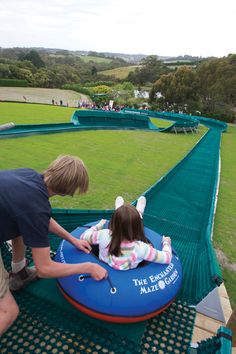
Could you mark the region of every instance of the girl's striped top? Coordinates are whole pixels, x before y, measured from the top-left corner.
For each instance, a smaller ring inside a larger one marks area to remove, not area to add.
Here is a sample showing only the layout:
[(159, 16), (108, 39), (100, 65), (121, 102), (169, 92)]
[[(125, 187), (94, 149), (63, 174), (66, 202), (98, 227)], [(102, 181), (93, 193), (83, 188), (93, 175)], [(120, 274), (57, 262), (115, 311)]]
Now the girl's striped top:
[(117, 257), (108, 253), (109, 249), (109, 245), (111, 241), (111, 234), (109, 229), (97, 230), (96, 226), (92, 226), (91, 228), (87, 230), (81, 235), (81, 239), (86, 240), (91, 244), (99, 244), (99, 259), (103, 261), (113, 268), (120, 270), (126, 270), (136, 268), (138, 264), (144, 260), (157, 263), (168, 264), (171, 262), (172, 254), (172, 250), (170, 245), (168, 241), (164, 241), (162, 244), (162, 250), (157, 250), (150, 245), (145, 243), (141, 241), (123, 242), (121, 244), (121, 255)]

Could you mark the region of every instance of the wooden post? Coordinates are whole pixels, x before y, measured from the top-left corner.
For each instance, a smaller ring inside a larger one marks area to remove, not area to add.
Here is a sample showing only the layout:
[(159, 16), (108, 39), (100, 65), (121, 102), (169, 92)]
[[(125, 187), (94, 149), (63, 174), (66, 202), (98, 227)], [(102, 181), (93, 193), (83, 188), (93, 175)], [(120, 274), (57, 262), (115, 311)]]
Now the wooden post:
[(230, 330), (231, 328), (232, 334), (232, 345), (233, 347), (236, 346), (236, 307), (235, 307), (227, 323), (226, 328), (227, 326)]

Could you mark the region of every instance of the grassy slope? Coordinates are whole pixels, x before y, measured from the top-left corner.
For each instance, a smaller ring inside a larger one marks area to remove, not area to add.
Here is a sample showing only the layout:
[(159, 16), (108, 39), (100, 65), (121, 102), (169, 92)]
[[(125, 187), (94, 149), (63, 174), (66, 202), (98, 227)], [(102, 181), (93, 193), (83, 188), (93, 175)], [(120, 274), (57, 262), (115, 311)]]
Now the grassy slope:
[(116, 78), (123, 79), (127, 77), (129, 73), (130, 72), (134, 71), (136, 67), (140, 66), (138, 65), (134, 65), (136, 66), (130, 66), (117, 68), (103, 71), (99, 72), (99, 74), (101, 74), (111, 76), (115, 76)]
[[(92, 131), (87, 132), (34, 136), (18, 139), (0, 140), (1, 149), (0, 160), (0, 168), (14, 168), (22, 166), (28, 166), (43, 171), (47, 164), (59, 154), (66, 153), (77, 155), (84, 159), (89, 169), (91, 183), (89, 193), (85, 196), (70, 198), (55, 197), (51, 204), (56, 207), (71, 208), (83, 208), (92, 209), (113, 207), (114, 198), (119, 194), (123, 194), (127, 201), (132, 201), (171, 168), (180, 158), (184, 156), (200, 137), (199, 135), (176, 135), (152, 133), (137, 131)], [(215, 246), (223, 251), (231, 263), (236, 263), (235, 249), (236, 211), (235, 201), (236, 197), (235, 179), (236, 171), (235, 151), (236, 145), (236, 127), (230, 127), (227, 133), (223, 134), (221, 155), (222, 159), (222, 167), (219, 197), (214, 229), (214, 240)], [(0, 103), (0, 124), (11, 121), (18, 123), (36, 123), (67, 122), (75, 109), (48, 106), (20, 104)], [(235, 274), (223, 268), (226, 285), (233, 308), (236, 304), (236, 289)]]
[(87, 96), (71, 90), (53, 89), (46, 88), (20, 87), (0, 87), (0, 101), (23, 102), (32, 103), (51, 104), (54, 98), (55, 104), (59, 105), (61, 99), (64, 105), (67, 105), (71, 107), (78, 107), (78, 101), (86, 100), (85, 101), (91, 100)]
[(54, 123), (58, 123), (69, 122), (71, 116), (75, 110), (75, 108), (55, 106), (28, 104), (10, 103), (0, 102), (0, 124), (8, 122), (13, 122), (16, 124), (27, 124)]
[[(236, 149), (236, 127), (231, 126), (228, 129), (227, 133), (223, 134), (221, 150), (221, 180), (220, 184), (219, 197), (216, 214), (214, 232), (214, 243), (216, 247), (224, 252), (231, 264), (234, 263), (234, 269), (236, 269), (236, 217), (235, 219), (236, 211), (236, 189), (235, 185), (236, 167), (236, 157), (235, 153)], [(236, 272), (230, 271), (223, 266), (223, 275), (225, 279), (226, 287), (230, 296), (231, 304), (233, 308), (236, 306)]]
[(90, 61), (97, 63), (109, 63), (113, 60), (112, 59), (100, 57), (86, 55), (86, 56), (81, 55), (83, 56), (80, 56), (80, 59), (87, 63), (88, 62), (92, 62)]
[[(87, 163), (91, 180), (90, 191), (85, 197), (61, 198), (55, 197), (52, 204), (57, 207), (94, 209), (101, 208), (112, 208), (114, 200), (117, 194), (123, 194), (128, 201), (132, 201), (165, 173), (187, 153), (200, 137), (199, 135), (168, 135), (151, 132), (135, 131), (87, 131), (83, 132), (33, 136), (17, 139), (1, 140), (0, 168), (13, 168), (23, 166), (29, 166), (41, 171), (59, 154), (67, 153), (80, 156)], [(0, 108), (5, 107), (5, 118), (7, 115), (7, 121), (14, 121), (18, 123), (41, 123), (44, 116), (43, 122), (69, 121), (71, 113), (70, 109), (57, 107), (19, 104), (9, 104), (1, 103)], [(37, 107), (40, 113), (37, 114)]]

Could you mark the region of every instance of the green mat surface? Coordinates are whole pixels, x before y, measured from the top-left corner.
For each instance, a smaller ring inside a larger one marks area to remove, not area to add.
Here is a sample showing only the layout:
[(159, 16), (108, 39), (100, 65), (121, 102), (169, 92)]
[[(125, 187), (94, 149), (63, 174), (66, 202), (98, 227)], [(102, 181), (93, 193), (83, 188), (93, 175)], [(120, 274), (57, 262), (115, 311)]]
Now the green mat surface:
[(175, 250), (176, 250), (182, 262), (184, 279), (183, 284), (179, 298), (187, 303), (196, 305), (200, 301), (212, 290), (222, 282), (222, 276), (211, 240), (211, 235), (214, 213), (216, 192), (218, 180), (219, 164), (219, 150), (221, 138), (221, 130), (211, 129), (184, 159), (153, 187), (146, 192), (147, 204), (144, 216), (144, 222), (146, 226), (151, 228), (162, 234), (171, 236)]
[(37, 297), (45, 301), (53, 306), (56, 306), (63, 311), (67, 312), (68, 316), (77, 320), (81, 319), (89, 322), (91, 327), (92, 326), (104, 328), (104, 331), (113, 331), (118, 335), (129, 339), (138, 344), (140, 343), (144, 331), (146, 327), (146, 320), (138, 323), (126, 324), (121, 324), (111, 323), (92, 318), (81, 312), (72, 306), (63, 296), (60, 291), (58, 287), (55, 279), (41, 279), (29, 285), (25, 291), (33, 298)]
[[(69, 353), (112, 353), (117, 354), (121, 353), (132, 354), (138, 353), (147, 354), (151, 352), (176, 353), (187, 353), (190, 345), (195, 318), (195, 309), (190, 308), (185, 304), (178, 301), (174, 303), (166, 310), (158, 316), (143, 322), (131, 324), (113, 324), (90, 318), (72, 307), (61, 295), (55, 280), (42, 279), (31, 284), (24, 290), (14, 293), (16, 300), (19, 305), (21, 313), (14, 324), (3, 336), (0, 343), (0, 352), (9, 354), (54, 353), (64, 354)], [(1, 250), (5, 266), (9, 270), (11, 259), (11, 253), (6, 244), (2, 244)], [(31, 254), (28, 249), (27, 258), (32, 261)]]

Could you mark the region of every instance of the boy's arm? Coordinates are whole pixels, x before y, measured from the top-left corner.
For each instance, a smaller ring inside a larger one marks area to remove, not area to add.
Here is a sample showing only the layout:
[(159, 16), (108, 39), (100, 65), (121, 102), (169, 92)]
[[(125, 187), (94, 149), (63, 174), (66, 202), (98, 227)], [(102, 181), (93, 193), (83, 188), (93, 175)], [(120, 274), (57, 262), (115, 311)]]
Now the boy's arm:
[(71, 235), (70, 233), (61, 226), (52, 218), (51, 217), (49, 224), (49, 232), (50, 232), (64, 239), (72, 244), (77, 248), (87, 253), (89, 253), (91, 249), (89, 243), (84, 240), (79, 240)]
[(51, 278), (64, 277), (75, 274), (79, 274), (88, 273), (96, 280), (100, 280), (107, 277), (107, 272), (104, 268), (97, 264), (90, 262), (83, 263), (79, 264), (68, 264), (56, 262), (51, 259), (50, 254), (50, 250), (49, 246), (44, 248), (32, 248), (32, 254), (34, 262), (37, 272), (40, 277), (47, 278)]

